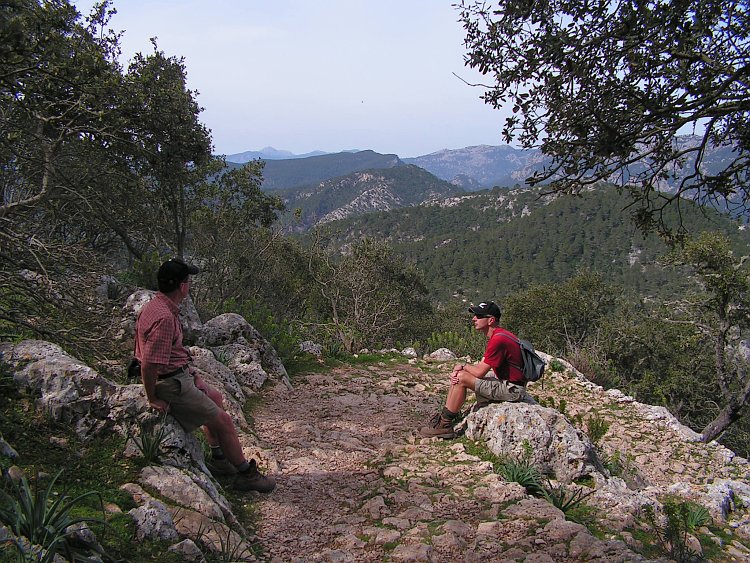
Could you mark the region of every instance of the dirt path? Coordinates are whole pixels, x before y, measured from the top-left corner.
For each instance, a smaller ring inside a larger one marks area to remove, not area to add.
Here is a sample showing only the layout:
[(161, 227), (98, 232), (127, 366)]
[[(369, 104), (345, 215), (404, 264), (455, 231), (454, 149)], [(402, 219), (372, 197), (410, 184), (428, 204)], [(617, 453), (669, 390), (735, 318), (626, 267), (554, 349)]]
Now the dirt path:
[(282, 392), (267, 396), (255, 419), (255, 429), (274, 459), (269, 461), (278, 482), (276, 492), (260, 502), (261, 522), (258, 532), (267, 553), (280, 561), (342, 560), (335, 550), (349, 551), (362, 541), (356, 537), (366, 519), (359, 510), (363, 503), (384, 484), (379, 468), (385, 460), (393, 458), (393, 450), (407, 445), (412, 430), (429, 410), (424, 384), (412, 383), (414, 377), (423, 377), (422, 372), (407, 365), (383, 366), (337, 369), (329, 373), (309, 375), (296, 379), (294, 393), (289, 397)]
[(642, 561), (621, 542), (597, 541), (585, 527), (566, 521), (550, 503), (529, 497), (517, 483), (507, 483), (491, 471), (491, 465), (466, 452), (462, 442), (417, 439), (415, 431), (435, 410), (446, 389), (444, 369), (422, 370), (405, 363), (383, 362), (375, 366), (351, 367), (296, 378), (293, 395), (270, 392), (264, 396), (264, 405), (255, 412), (255, 429), (268, 457), (263, 463), (278, 480), (277, 490), (267, 497), (258, 496), (259, 526), (256, 532), (269, 562), (360, 561), (470, 561), (523, 560), (532, 553), (540, 557), (533, 561)]

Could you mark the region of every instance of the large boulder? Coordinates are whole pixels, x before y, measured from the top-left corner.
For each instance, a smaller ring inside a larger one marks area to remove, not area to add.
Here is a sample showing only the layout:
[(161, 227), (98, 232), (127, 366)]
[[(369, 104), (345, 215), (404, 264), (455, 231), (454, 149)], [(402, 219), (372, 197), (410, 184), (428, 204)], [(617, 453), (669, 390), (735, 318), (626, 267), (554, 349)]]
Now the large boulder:
[(196, 342), (198, 346), (209, 348), (213, 350), (217, 356), (227, 355), (230, 362), (246, 366), (254, 362), (260, 364), (268, 373), (281, 381), (291, 389), (287, 372), (271, 344), (253, 327), (240, 315), (233, 313), (227, 313), (218, 316), (205, 323)]
[(38, 393), (37, 407), (47, 413), (54, 419), (73, 424), (80, 438), (84, 439), (114, 429), (123, 433), (128, 421), (132, 421), (148, 406), (140, 385), (117, 385), (80, 361), (68, 354), (58, 345), (38, 340), (27, 340), (16, 344), (0, 342), (0, 357), (11, 366), (15, 383), (19, 386), (29, 388)]
[(519, 402), (521, 403), (495, 403), (470, 414), (466, 422), (466, 435), (473, 440), (485, 442), (490, 450), (496, 455), (519, 459), (528, 458), (529, 462), (543, 472), (564, 483), (586, 476), (604, 477), (592, 443), (585, 434), (573, 426), (568, 419), (555, 409)]

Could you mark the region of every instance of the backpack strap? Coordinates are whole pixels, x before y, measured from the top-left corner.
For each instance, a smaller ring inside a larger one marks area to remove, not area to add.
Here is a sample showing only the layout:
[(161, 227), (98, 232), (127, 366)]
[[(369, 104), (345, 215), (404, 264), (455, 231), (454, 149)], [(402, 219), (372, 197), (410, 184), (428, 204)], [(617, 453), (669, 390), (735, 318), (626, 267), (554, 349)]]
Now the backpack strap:
[[(522, 361), (523, 359), (523, 351), (521, 348), (521, 343), (519, 339), (501, 331), (500, 336), (506, 337), (510, 339), (517, 344), (521, 350)], [(524, 372), (524, 368), (523, 365), (517, 365), (512, 362), (508, 358), (508, 364), (520, 371), (523, 377), (524, 381), (526, 380)]]

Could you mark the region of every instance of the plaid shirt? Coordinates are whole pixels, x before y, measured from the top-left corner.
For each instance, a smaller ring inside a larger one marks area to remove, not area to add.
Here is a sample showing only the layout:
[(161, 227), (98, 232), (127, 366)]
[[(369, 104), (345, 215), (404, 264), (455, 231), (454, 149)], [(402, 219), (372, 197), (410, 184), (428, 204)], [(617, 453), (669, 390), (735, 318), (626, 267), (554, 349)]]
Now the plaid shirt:
[(146, 362), (160, 365), (159, 375), (169, 373), (187, 365), (190, 360), (190, 354), (182, 344), (183, 336), (182, 328), (179, 318), (179, 306), (159, 291), (154, 298), (143, 307), (136, 322), (135, 355), (141, 362)]

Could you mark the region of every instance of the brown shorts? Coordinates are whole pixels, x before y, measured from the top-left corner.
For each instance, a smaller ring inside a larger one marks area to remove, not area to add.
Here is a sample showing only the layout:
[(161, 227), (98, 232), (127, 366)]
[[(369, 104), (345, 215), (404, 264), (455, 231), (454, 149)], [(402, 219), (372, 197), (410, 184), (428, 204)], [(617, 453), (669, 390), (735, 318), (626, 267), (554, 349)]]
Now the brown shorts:
[(170, 404), (168, 412), (179, 422), (186, 432), (190, 432), (203, 425), (218, 415), (220, 409), (207, 394), (195, 386), (194, 378), (187, 370), (182, 373), (159, 381), (156, 385), (156, 397)]
[(487, 402), (500, 402), (504, 401), (517, 402), (523, 399), (525, 395), (525, 386), (521, 384), (517, 384), (506, 380), (499, 380), (495, 378), (482, 378), (475, 381), (475, 392), (478, 401)]

